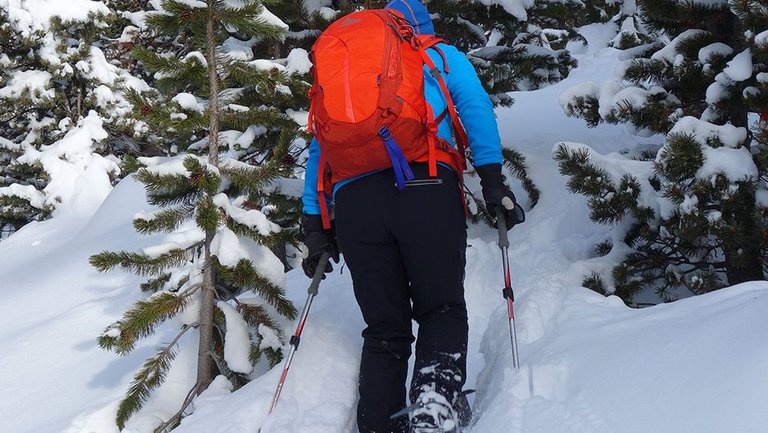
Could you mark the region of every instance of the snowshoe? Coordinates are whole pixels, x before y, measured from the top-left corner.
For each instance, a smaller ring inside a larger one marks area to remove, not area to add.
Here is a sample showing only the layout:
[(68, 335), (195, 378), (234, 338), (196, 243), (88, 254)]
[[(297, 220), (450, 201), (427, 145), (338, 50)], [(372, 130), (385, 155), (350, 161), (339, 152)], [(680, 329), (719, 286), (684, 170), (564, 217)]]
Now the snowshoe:
[(459, 433), (459, 424), (457, 414), (450, 403), (442, 396), (434, 391), (430, 391), (421, 395), (412, 414), (411, 423), (411, 429), (412, 433)]

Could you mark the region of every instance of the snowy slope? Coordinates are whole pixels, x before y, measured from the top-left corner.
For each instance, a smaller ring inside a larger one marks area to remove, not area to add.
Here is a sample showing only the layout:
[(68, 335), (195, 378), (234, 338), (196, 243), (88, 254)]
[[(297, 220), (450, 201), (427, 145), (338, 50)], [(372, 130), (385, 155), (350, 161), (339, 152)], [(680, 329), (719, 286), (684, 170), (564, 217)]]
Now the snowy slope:
[[(768, 431), (768, 412), (762, 407), (768, 399), (768, 349), (762, 334), (768, 326), (768, 282), (756, 282), (644, 310), (631, 310), (615, 298), (605, 298), (579, 286), (593, 258), (592, 248), (606, 229), (588, 221), (588, 208), (581, 198), (568, 193), (550, 153), (559, 141), (585, 142), (601, 153), (617, 152), (641, 142), (622, 127), (606, 126), (588, 130), (582, 120), (565, 118), (557, 101), (560, 94), (578, 81), (611, 79), (618, 62), (615, 50), (580, 51), (581, 66), (564, 82), (540, 91), (513, 94), (517, 104), (498, 113), (504, 142), (522, 151), (528, 159), (530, 174), (543, 193), (539, 205), (529, 213), (526, 224), (511, 231), (511, 255), (522, 371), (512, 370), (505, 307), (500, 294), (502, 268), (492, 229), (470, 227), (466, 288), (470, 318), (469, 387), (479, 389), (473, 400), (478, 414), (475, 433), (744, 433)], [(63, 215), (46, 222), (28, 226), (0, 244), (0, 411), (1, 433), (114, 433), (114, 406), (154, 343), (168, 339), (161, 334), (123, 359), (97, 348), (96, 336), (139, 296), (135, 277), (117, 272), (98, 274), (86, 263), (89, 255), (105, 249), (136, 249), (152, 241), (134, 233), (129, 222), (136, 211), (148, 210), (140, 184), (128, 179), (117, 186), (93, 215)], [(280, 372), (278, 367), (233, 394), (219, 380), (196, 403), (195, 411), (176, 431), (185, 433), (307, 433), (353, 432), (357, 369), (362, 322), (352, 294), (348, 270), (324, 280), (277, 410), (268, 418), (266, 412)], [(182, 353), (166, 387), (124, 431), (145, 433), (158, 416), (173, 414), (175, 401), (167, 397), (190, 386), (194, 356)], [(288, 294), (299, 306), (303, 305), (308, 281), (298, 270), (288, 274)], [(597, 25), (583, 30), (596, 47), (607, 37), (603, 28)]]
[(97, 347), (95, 338), (138, 294), (128, 289), (129, 277), (117, 274), (99, 275), (88, 266), (88, 256), (105, 248), (137, 248), (130, 221), (134, 211), (144, 206), (143, 190), (137, 182), (127, 181), (119, 185), (107, 199), (102, 208), (114, 210), (109, 215), (99, 211), (93, 219), (64, 215), (42, 223), (30, 224), (0, 244), (0, 315), (2, 322), (0, 329), (0, 385), (2, 400), (0, 407), (4, 421), (0, 427), (2, 433), (31, 432), (61, 432), (76, 414), (90, 407), (97, 408), (118, 396), (127, 383), (128, 373), (141, 361), (127, 358), (121, 360)]

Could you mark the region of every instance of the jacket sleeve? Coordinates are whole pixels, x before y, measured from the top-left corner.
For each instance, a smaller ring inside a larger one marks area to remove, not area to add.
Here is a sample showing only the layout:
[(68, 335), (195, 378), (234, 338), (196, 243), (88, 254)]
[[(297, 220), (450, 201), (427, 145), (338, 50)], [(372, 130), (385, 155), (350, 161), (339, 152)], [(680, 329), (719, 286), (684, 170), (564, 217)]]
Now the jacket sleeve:
[(302, 198), (303, 208), (303, 213), (313, 215), (320, 215), (320, 207), (317, 186), (320, 151), (319, 143), (315, 137), (310, 144), (308, 151), (309, 156), (306, 165), (304, 190)]
[(450, 71), (445, 75), (448, 88), (467, 134), (475, 167), (494, 163), (502, 163), (501, 143), (493, 106), (491, 100), (481, 83), (474, 68), (466, 56), (453, 46), (443, 44), (439, 47), (443, 50)]

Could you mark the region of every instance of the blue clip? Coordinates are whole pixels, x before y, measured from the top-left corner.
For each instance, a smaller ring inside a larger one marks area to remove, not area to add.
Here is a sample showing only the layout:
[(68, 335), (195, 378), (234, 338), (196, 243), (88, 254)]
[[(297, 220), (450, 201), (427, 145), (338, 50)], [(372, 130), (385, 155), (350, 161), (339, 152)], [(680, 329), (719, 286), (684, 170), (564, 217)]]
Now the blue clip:
[(396, 141), (391, 135), (390, 131), (387, 126), (383, 126), (378, 130), (378, 134), (381, 138), (392, 163), (394, 170), (397, 186), (399, 190), (403, 190), (407, 181), (412, 180), (414, 176), (406, 158)]
[(391, 134), (389, 130), (386, 126), (382, 126), (378, 131), (378, 135), (384, 140), (387, 140), (391, 138)]

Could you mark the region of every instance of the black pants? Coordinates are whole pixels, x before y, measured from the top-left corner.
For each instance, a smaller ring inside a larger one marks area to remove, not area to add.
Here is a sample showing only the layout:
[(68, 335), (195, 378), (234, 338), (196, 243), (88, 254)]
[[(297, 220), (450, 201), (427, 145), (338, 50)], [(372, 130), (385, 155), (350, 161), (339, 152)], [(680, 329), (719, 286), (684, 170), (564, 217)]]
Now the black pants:
[[(399, 433), (408, 431), (408, 416), (390, 420), (391, 415), (406, 406), (406, 381), (413, 340), (412, 319), (419, 323), (415, 365), (410, 394), (412, 402), (426, 389), (436, 390), (450, 401), (460, 392), (465, 381), (468, 326), (463, 286), (466, 246), (466, 222), (456, 174), (440, 166), (436, 183), (408, 186), (402, 191), (396, 190), (393, 170), (388, 170), (362, 178), (340, 188), (336, 195), (336, 227), (339, 244), (352, 276), (355, 295), (367, 326), (362, 335), (364, 339), (359, 382), (358, 426), (360, 433)], [(417, 179), (428, 179), (425, 164), (412, 164)]]

